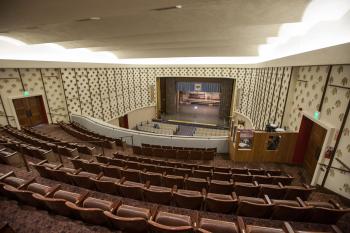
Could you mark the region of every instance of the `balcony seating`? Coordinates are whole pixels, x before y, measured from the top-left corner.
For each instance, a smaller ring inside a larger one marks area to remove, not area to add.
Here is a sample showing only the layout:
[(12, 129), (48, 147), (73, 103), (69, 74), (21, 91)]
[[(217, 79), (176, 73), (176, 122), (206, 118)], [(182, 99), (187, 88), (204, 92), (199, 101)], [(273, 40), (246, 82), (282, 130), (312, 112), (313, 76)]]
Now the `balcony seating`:
[[(88, 191), (81, 194), (69, 192), (60, 189), (60, 185), (51, 187), (35, 182), (35, 179), (25, 180), (16, 177), (13, 172), (5, 174), (0, 174), (0, 183), (7, 192), (11, 193), (10, 197), (34, 206), (48, 209), (60, 214), (70, 217), (78, 218), (89, 223), (96, 224), (101, 224), (120, 229), (133, 232), (140, 232), (137, 230), (133, 231), (135, 227), (140, 227), (143, 231), (148, 227), (155, 232), (185, 232), (197, 230), (200, 232), (236, 232), (237, 228), (241, 232), (297, 232), (304, 233), (308, 232), (315, 233), (317, 231), (294, 230), (290, 224), (285, 222), (281, 228), (271, 228), (245, 224), (242, 218), (238, 217), (237, 222), (222, 222), (221, 220), (203, 219), (199, 217), (197, 211), (189, 216), (161, 211), (125, 205), (118, 201), (113, 202), (90, 197)], [(329, 203), (321, 202), (310, 202), (304, 203), (300, 198), (295, 201), (287, 200), (271, 200), (266, 196), (259, 198), (245, 197), (241, 196), (237, 198), (235, 194), (229, 195), (212, 194), (208, 193), (205, 202), (205, 210), (231, 214), (238, 205), (237, 214), (241, 216), (258, 217), (262, 217), (269, 218), (272, 212), (272, 217), (277, 216), (290, 220), (289, 218), (306, 221), (313, 216), (312, 211), (316, 211), (315, 207), (341, 209), (339, 205), (331, 200)], [(301, 216), (295, 216), (295, 207), (302, 207), (298, 210), (304, 210), (307, 206), (311, 211), (307, 211)], [(195, 193), (198, 198), (198, 192), (194, 191), (188, 191), (182, 192), (173, 187), (174, 194), (178, 192), (190, 196)], [(330, 226), (331, 232), (342, 232), (335, 226)], [(350, 209), (342, 209), (342, 214), (349, 213)], [(287, 207), (291, 207), (289, 209), (283, 208), (279, 209), (280, 206)], [(211, 199), (218, 201), (210, 203)], [(138, 222), (141, 226), (134, 226)], [(232, 199), (234, 203), (229, 204)], [(190, 202), (183, 204), (187, 206)]]
[(193, 209), (201, 209), (204, 199), (205, 194), (203, 194), (203, 192), (188, 190), (178, 189), (173, 193), (175, 204), (176, 206), (184, 208)]

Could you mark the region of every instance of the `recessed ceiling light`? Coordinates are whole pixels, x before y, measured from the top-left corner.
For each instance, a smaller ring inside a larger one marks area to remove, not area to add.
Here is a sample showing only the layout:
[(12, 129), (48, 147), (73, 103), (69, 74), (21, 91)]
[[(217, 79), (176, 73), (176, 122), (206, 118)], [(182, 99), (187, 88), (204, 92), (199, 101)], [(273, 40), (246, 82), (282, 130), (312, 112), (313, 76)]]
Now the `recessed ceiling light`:
[(182, 7), (182, 5), (176, 5), (174, 6), (164, 7), (152, 9), (155, 11), (164, 11), (168, 10), (181, 9)]
[(84, 18), (76, 20), (77, 22), (81, 22), (95, 20), (101, 20), (101, 17), (91, 17), (87, 18)]

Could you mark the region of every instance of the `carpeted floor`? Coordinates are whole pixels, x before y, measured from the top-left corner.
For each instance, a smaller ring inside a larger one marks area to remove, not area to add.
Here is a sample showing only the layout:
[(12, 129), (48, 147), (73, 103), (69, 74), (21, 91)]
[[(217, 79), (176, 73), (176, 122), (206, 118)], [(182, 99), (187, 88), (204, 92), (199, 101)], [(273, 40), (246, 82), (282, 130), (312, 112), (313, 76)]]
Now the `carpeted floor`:
[[(87, 232), (117, 232), (105, 227), (87, 224), (81, 221), (68, 218), (50, 213), (44, 210), (40, 210), (33, 207), (24, 205), (15, 201), (0, 197), (0, 222), (7, 222), (18, 232), (60, 232), (64, 233)], [(227, 165), (241, 167), (241, 166), (252, 167), (279, 168), (295, 177), (294, 184), (308, 183), (310, 178), (302, 167), (283, 164), (267, 163), (262, 164), (254, 163), (235, 163), (232, 161), (226, 160), (221, 157), (216, 157), (214, 160), (206, 163), (218, 166), (223, 166)], [(0, 172), (5, 173), (13, 170), (18, 177), (28, 179), (36, 176), (36, 182), (52, 186), (59, 183), (55, 181), (40, 177), (35, 170), (28, 172), (23, 168), (16, 168), (12, 166), (0, 164)], [(90, 191), (92, 197), (113, 201), (120, 200), (127, 204), (137, 206), (149, 208), (153, 207), (155, 204), (106, 194), (94, 191)], [(65, 132), (55, 125), (37, 127), (42, 131), (69, 141), (79, 141), (79, 139), (73, 137)], [(316, 189), (310, 197), (310, 200), (327, 201), (331, 198), (335, 199), (344, 205), (343, 199), (338, 196), (333, 194), (328, 194)], [(282, 221), (250, 218), (244, 218), (247, 224), (252, 224), (268, 226), (282, 226)], [(322, 230), (329, 229), (329, 226), (320, 224), (300, 223), (295, 222), (291, 224), (297, 229), (303, 230), (312, 229)], [(234, 215), (219, 214), (215, 213), (200, 211), (200, 216), (228, 221), (233, 221), (235, 217)], [(160, 206), (160, 210), (182, 214), (190, 215), (193, 211), (172, 206)], [(350, 214), (346, 214), (337, 224), (345, 233), (350, 231)], [(62, 189), (74, 192), (82, 193), (85, 189), (70, 185), (61, 183)], [(72, 167), (72, 165), (67, 158), (63, 157), (65, 166)], [(105, 149), (105, 155), (112, 156), (113, 150)], [(29, 161), (38, 162), (38, 160), (26, 155)], [(92, 158), (91, 156), (82, 154), (82, 158)], [(127, 148), (126, 153), (132, 153), (131, 149)], [(122, 151), (122, 148), (117, 149)], [(97, 152), (102, 152), (102, 149)]]

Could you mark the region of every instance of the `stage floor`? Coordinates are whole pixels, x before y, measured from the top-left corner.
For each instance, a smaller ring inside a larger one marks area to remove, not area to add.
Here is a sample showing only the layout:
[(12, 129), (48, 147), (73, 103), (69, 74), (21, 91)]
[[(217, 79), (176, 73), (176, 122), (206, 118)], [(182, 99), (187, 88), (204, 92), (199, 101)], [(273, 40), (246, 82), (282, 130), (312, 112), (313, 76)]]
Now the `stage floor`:
[[(214, 106), (186, 104), (180, 104), (178, 113), (174, 114), (170, 114), (162, 115), (162, 118), (168, 120), (173, 120), (190, 122), (195, 123), (209, 124), (218, 125), (224, 125), (224, 119), (220, 119), (219, 116), (219, 106)], [(197, 107), (195, 110), (195, 106)]]

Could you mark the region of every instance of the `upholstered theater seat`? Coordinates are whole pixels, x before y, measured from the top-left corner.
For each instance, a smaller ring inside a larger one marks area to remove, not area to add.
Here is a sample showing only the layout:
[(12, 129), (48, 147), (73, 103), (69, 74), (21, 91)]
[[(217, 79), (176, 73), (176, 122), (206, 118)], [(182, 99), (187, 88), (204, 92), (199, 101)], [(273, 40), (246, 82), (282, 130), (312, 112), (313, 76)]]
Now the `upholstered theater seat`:
[(102, 176), (99, 178), (91, 178), (91, 180), (93, 180), (98, 191), (105, 193), (112, 194), (117, 194), (118, 192), (116, 183), (119, 183), (119, 179), (111, 177), (106, 176)]
[(267, 195), (272, 199), (283, 199), (283, 198), (285, 195), (286, 189), (281, 185), (264, 184), (260, 184), (260, 191), (258, 196), (261, 197), (265, 196), (263, 195)]
[(190, 232), (194, 232), (192, 221), (190, 217), (189, 216), (171, 213), (159, 211), (156, 214), (153, 218), (153, 219), (149, 221), (150, 227), (152, 232), (157, 232), (161, 233), (168, 232), (186, 233)]
[(89, 178), (94, 178), (97, 176), (96, 174), (82, 171), (81, 171), (76, 174), (65, 173), (72, 179), (74, 185), (85, 188), (90, 189), (94, 189), (95, 187), (94, 181)]
[(234, 182), (240, 182), (249, 183), (253, 182), (253, 176), (249, 174), (248, 175), (242, 174), (233, 174), (232, 177)]
[(233, 184), (232, 180), (228, 181), (214, 180), (215, 179), (211, 180), (209, 186), (209, 190), (208, 192), (212, 193), (227, 194), (231, 194), (233, 190)]
[(116, 178), (120, 179), (121, 177), (121, 173), (122, 167), (117, 166), (113, 165), (105, 165), (100, 167), (102, 167), (102, 170), (105, 176)]
[(169, 205), (172, 199), (172, 188), (171, 188), (156, 186), (150, 185), (152, 186), (146, 187), (148, 188), (143, 188), (143, 192), (145, 201), (161, 204), (165, 205)]
[(116, 210), (114, 213), (112, 213), (108, 211), (104, 211), (105, 216), (106, 216), (109, 223), (113, 228), (120, 230), (124, 232), (136, 233), (147, 232), (148, 228), (148, 219), (150, 218), (151, 214), (149, 209), (136, 207), (128, 205), (121, 204)]
[(201, 218), (198, 224), (199, 230), (204, 229), (205, 231), (219, 233), (240, 233), (239, 228), (235, 222), (230, 222), (218, 220), (209, 219), (205, 218)]
[(156, 185), (160, 186), (162, 184), (162, 180), (163, 174), (161, 173), (151, 172), (147, 171), (149, 172), (141, 172), (140, 174), (141, 182), (144, 183), (148, 182), (152, 185)]
[(195, 170), (197, 169), (193, 170), (193, 177), (197, 178), (201, 178), (205, 179), (210, 178), (212, 177), (212, 173), (211, 170)]
[(260, 184), (272, 184), (273, 182), (273, 178), (271, 176), (263, 175), (253, 175), (253, 180), (259, 183)]
[(266, 218), (270, 217), (274, 203), (273, 205), (266, 195), (264, 199), (263, 198), (259, 198), (249, 197), (239, 196), (238, 199), (238, 206), (236, 214), (242, 216), (252, 217), (261, 218)]
[(208, 190), (208, 183), (207, 179), (199, 178), (190, 177), (185, 180), (185, 185), (186, 189), (191, 190), (198, 191), (202, 191), (204, 187), (204, 189)]
[(175, 185), (179, 188), (184, 188), (184, 178), (181, 176), (169, 175), (167, 175), (163, 177), (164, 179), (165, 186), (171, 188)]
[(214, 171), (212, 177), (212, 179), (216, 180), (229, 181), (231, 178), (232, 180), (232, 174), (230, 173), (222, 172), (218, 172)]
[(330, 202), (313, 202), (309, 201), (304, 203), (308, 206), (313, 207), (311, 212), (307, 220), (311, 222), (327, 224), (336, 224), (339, 219), (345, 214), (350, 213), (350, 208), (342, 208), (336, 201), (332, 200), (328, 201)]
[(204, 199), (204, 197), (202, 193), (198, 191), (194, 191), (188, 190), (179, 189), (175, 192), (173, 193), (176, 206), (184, 208), (193, 209), (200, 209), (203, 203)]
[(255, 197), (258, 195), (260, 188), (256, 182), (251, 183), (239, 182), (235, 182), (234, 185), (234, 192), (239, 196), (248, 196)]
[(121, 175), (123, 178), (124, 176), (126, 180), (136, 182), (140, 182), (140, 170), (132, 169), (128, 169), (130, 168), (121, 170)]
[(304, 184), (303, 186), (285, 186), (286, 190), (286, 193), (284, 199), (293, 200), (297, 198), (295, 197), (298, 197), (305, 201), (306, 201), (311, 193), (314, 189), (315, 188), (310, 188), (309, 186)]
[(246, 168), (231, 168), (231, 173), (234, 174), (241, 174), (248, 175), (248, 169)]
[(280, 175), (276, 175), (276, 176), (271, 175), (273, 179), (273, 184), (276, 184), (280, 183), (284, 185), (291, 185), (291, 184), (294, 179), (294, 177), (289, 175), (284, 176)]
[(140, 200), (144, 199), (143, 198), (143, 188), (145, 185), (141, 183), (129, 181), (121, 181), (121, 183), (117, 184), (117, 189), (118, 189), (120, 194), (124, 197)]
[(231, 195), (218, 194), (214, 193), (208, 193), (205, 200), (205, 206), (206, 210), (214, 212), (227, 213), (229, 213), (235, 210), (237, 206), (237, 202), (238, 202), (235, 194)]

